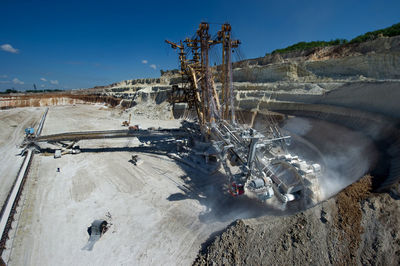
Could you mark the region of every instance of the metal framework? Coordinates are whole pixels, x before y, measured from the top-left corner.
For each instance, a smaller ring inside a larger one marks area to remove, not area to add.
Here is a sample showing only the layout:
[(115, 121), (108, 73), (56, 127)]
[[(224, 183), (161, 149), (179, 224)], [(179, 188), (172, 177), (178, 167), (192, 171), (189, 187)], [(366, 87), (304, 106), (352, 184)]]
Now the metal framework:
[[(231, 25), (224, 23), (213, 40), (209, 32), (209, 24), (202, 22), (199, 27), (194, 37), (177, 43), (166, 41), (174, 49), (179, 49), (180, 70), (184, 85), (180, 87), (174, 85), (169, 99), (171, 103), (187, 103), (189, 107), (195, 109), (198, 117), (200, 132), (197, 128), (188, 135), (204, 136), (206, 149), (200, 153), (206, 157), (206, 163), (211, 157), (218, 158), (230, 180), (232, 195), (237, 196), (246, 193), (264, 201), (274, 196), (284, 203), (297, 199), (305, 199), (312, 203), (318, 200), (318, 176), (321, 171), (321, 166), (315, 163), (311, 164), (288, 152), (285, 146), (289, 143), (290, 137), (282, 134), (277, 124), (271, 117), (266, 125), (267, 131), (262, 134), (250, 126), (238, 123), (235, 117), (231, 54), (233, 48), (238, 47), (240, 41), (232, 40)], [(136, 137), (141, 138), (154, 138), (155, 143), (161, 136), (168, 137), (187, 136), (188, 132), (170, 129), (158, 130), (141, 130), (137, 124), (126, 130), (82, 132), (74, 132), (45, 136), (40, 136), (40, 128), (37, 135), (27, 134), (24, 145), (28, 150), (37, 148), (39, 142), (45, 142), (61, 144), (65, 153), (80, 153), (79, 147), (75, 146), (76, 142), (83, 139), (116, 138)], [(222, 45), (221, 86), (220, 94), (216, 89), (211, 68), (209, 64), (209, 51), (211, 47), (217, 45)], [(177, 155), (172, 155), (175, 159), (186, 155), (186, 151), (182, 152), (177, 148)], [(70, 144), (64, 143), (66, 141), (72, 142)], [(43, 118), (40, 127), (43, 127)]]
[[(213, 123), (217, 120), (222, 119), (230, 119), (232, 123), (235, 121), (233, 99), (232, 71), (231, 62), (231, 54), (232, 48), (237, 48), (241, 41), (231, 39), (231, 28), (230, 24), (223, 24), (215, 39), (211, 39), (209, 32), (209, 23), (202, 22), (199, 26), (194, 39), (187, 38), (178, 44), (167, 40), (166, 41), (174, 49), (179, 48), (180, 71), (186, 84), (182, 87), (174, 86), (170, 99), (171, 103), (185, 102), (189, 104), (189, 108), (195, 108), (201, 125), (203, 126), (208, 123)], [(223, 50), (222, 56), (223, 60), (222, 65), (222, 81), (221, 102), (216, 89), (209, 64), (209, 51), (212, 45), (222, 44)], [(188, 60), (188, 54), (186, 50), (191, 51), (192, 58)]]
[[(209, 32), (209, 24), (202, 21), (193, 39), (187, 38), (180, 44), (165, 40), (174, 49), (179, 48), (180, 71), (184, 83), (183, 87), (174, 86), (170, 98), (170, 103), (186, 102), (189, 107), (196, 110), (201, 130), (205, 138), (210, 141), (219, 159), (231, 181), (231, 194), (236, 195), (243, 194), (247, 191), (254, 194), (263, 201), (275, 195), (279, 199), (283, 202), (291, 201), (297, 198), (312, 198), (311, 194), (307, 194), (304, 179), (308, 180), (310, 184), (315, 184), (321, 167), (317, 164), (310, 165), (296, 156), (290, 155), (283, 146), (291, 137), (282, 135), (276, 124), (271, 120), (269, 127), (270, 133), (264, 135), (252, 128), (238, 123), (235, 118), (232, 64), (232, 49), (239, 46), (240, 40), (232, 40), (231, 28), (230, 24), (223, 24), (215, 39), (211, 39)], [(220, 79), (221, 83), (221, 93), (217, 92), (209, 64), (209, 53), (210, 47), (221, 43), (222, 49), (222, 59)], [(191, 51), (192, 58), (188, 59), (188, 51)]]

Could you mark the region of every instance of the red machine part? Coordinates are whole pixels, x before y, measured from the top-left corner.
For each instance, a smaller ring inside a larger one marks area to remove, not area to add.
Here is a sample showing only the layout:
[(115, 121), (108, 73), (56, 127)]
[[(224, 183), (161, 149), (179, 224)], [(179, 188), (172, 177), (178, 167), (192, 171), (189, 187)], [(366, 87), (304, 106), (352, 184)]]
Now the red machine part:
[(230, 190), (230, 194), (231, 192), (232, 196), (238, 196), (244, 194), (244, 185), (242, 184), (236, 184), (234, 181), (231, 185)]

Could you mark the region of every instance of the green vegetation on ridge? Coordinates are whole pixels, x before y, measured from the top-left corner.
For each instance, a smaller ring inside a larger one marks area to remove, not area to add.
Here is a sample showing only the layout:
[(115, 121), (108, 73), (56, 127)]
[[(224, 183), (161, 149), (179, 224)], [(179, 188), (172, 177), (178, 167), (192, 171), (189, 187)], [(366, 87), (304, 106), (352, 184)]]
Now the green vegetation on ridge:
[(362, 35), (356, 37), (349, 41), (345, 39), (339, 39), (328, 41), (320, 41), (304, 42), (300, 42), (282, 49), (276, 49), (271, 53), (282, 53), (301, 50), (318, 47), (322, 47), (335, 45), (339, 45), (349, 43), (359, 43), (376, 39), (380, 37), (391, 37), (395, 36), (400, 35), (400, 22), (389, 27), (382, 29), (366, 33)]
[(387, 37), (391, 37), (395, 36), (400, 35), (400, 22), (389, 27), (382, 29), (370, 32), (368, 32), (362, 35), (358, 36), (350, 41), (350, 43), (358, 43), (362, 42), (376, 39), (379, 37), (383, 36)]
[(335, 39), (337, 40), (325, 41), (320, 41), (304, 42), (300, 42), (282, 49), (277, 49), (272, 52), (273, 53), (282, 53), (294, 51), (299, 50), (303, 50), (311, 48), (320, 47), (322, 47), (336, 45), (348, 43), (349, 42), (345, 39)]

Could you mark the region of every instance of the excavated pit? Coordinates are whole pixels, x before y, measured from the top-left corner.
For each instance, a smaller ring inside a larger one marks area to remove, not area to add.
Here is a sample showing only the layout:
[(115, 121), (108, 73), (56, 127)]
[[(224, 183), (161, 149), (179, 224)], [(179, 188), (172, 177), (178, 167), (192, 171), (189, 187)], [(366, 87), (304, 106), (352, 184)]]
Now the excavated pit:
[[(371, 173), (373, 177), (373, 190), (385, 190), (398, 182), (400, 177), (397, 162), (400, 158), (399, 145), (400, 136), (398, 127), (391, 120), (387, 121), (380, 117), (381, 121), (375, 121), (373, 116), (365, 112), (364, 117), (359, 115), (360, 111), (347, 109), (347, 116), (343, 113), (339, 116), (335, 113), (324, 110), (304, 111), (297, 108), (282, 110), (275, 106), (272, 116), (280, 125), (283, 131), (292, 136), (292, 142), (288, 149), (294, 153), (298, 154), (308, 160), (315, 161), (323, 165), (329, 174), (321, 181), (329, 187), (338, 183), (343, 184), (336, 187), (335, 193), (359, 179), (367, 173)], [(242, 121), (248, 124), (253, 123), (254, 128), (262, 131), (269, 119), (270, 114), (264, 114), (260, 111), (256, 113), (240, 110)], [(328, 193), (327, 197), (332, 197), (333, 193)]]
[[(400, 206), (392, 194), (371, 194), (371, 189), (375, 191), (391, 188), (400, 178), (400, 144), (399, 123), (387, 120), (385, 116), (399, 119), (399, 96), (398, 83), (389, 79), (399, 79), (398, 64), (393, 63), (399, 56), (399, 37), (378, 39), (371, 42), (354, 45), (356, 49), (326, 48), (307, 54), (294, 55), (305, 57), (306, 62), (280, 62), (291, 57), (277, 58), (265, 57), (237, 63), (234, 81), (243, 81), (242, 88), (238, 87), (237, 106), (245, 110), (244, 118), (260, 130), (266, 124), (262, 114), (267, 109), (276, 112), (273, 116), (294, 139), (288, 149), (310, 160), (320, 162), (328, 173), (324, 178), (327, 200), (310, 209), (290, 215), (265, 210), (265, 206), (245, 199), (232, 198), (224, 194), (224, 176), (220, 175), (208, 179), (174, 162), (157, 157), (158, 150), (151, 150), (152, 154), (144, 154), (144, 164), (133, 168), (125, 164), (131, 155), (120, 151), (107, 157), (103, 154), (91, 153), (61, 158), (63, 171), (54, 177), (54, 160), (37, 156), (33, 169), (31, 186), (22, 215), (22, 224), (18, 227), (12, 261), (16, 264), (56, 264), (61, 261), (65, 264), (188, 264), (194, 259), (199, 243), (204, 242), (203, 250), (195, 264), (202, 265), (300, 265), (327, 264), (400, 265), (400, 237), (398, 230)], [(94, 95), (75, 96), (58, 94), (51, 96), (34, 96), (10, 98), (0, 101), (0, 108), (91, 103), (105, 103), (110, 106), (132, 107), (134, 102)], [(91, 252), (81, 251), (80, 246), (88, 238), (81, 226), (109, 208), (116, 212), (113, 232), (105, 235)], [(104, 117), (86, 116), (81, 130), (93, 129), (97, 126), (113, 128), (120, 126), (120, 122), (113, 121), (117, 116), (102, 120)], [(150, 112), (148, 99), (157, 98), (156, 104), (164, 103), (166, 89), (162, 95), (157, 88), (149, 85), (140, 98), (145, 104), (140, 112)], [(66, 131), (77, 121), (71, 121), (68, 109), (68, 117), (58, 116), (57, 130)], [(128, 81), (104, 88), (124, 86), (112, 89), (109, 95), (124, 91)], [(182, 108), (175, 113), (176, 117), (196, 117), (183, 112)], [(371, 79), (385, 79), (381, 82), (362, 82)], [(353, 78), (362, 81), (347, 85)], [(369, 171), (373, 175), (358, 180)], [(150, 80), (141, 80), (141, 84), (151, 84)], [(249, 110), (261, 112), (255, 116)], [(105, 147), (110, 142), (98, 142)], [(258, 66), (250, 69), (244, 65)], [(220, 230), (232, 222), (226, 230)], [(64, 169), (76, 170), (68, 173)]]
[[(308, 116), (295, 116), (295, 113), (283, 113), (278, 112), (273, 116), (281, 125), (283, 129), (291, 133), (293, 139), (292, 144), (288, 147), (294, 152), (298, 152), (305, 158), (316, 161), (322, 162), (321, 165), (332, 172), (333, 177), (325, 179), (328, 181), (334, 181), (335, 186), (328, 182), (326, 186), (331, 188), (327, 197), (334, 195), (343, 188), (359, 179), (362, 175), (375, 167), (377, 161), (382, 155), (379, 143), (372, 139), (369, 134), (359, 130), (352, 129), (334, 120), (330, 120), (328, 115), (316, 117)], [(195, 176), (193, 169), (178, 164), (182, 177), (175, 178), (172, 172), (163, 177), (164, 170), (160, 169), (160, 173), (152, 173), (152, 175), (160, 175), (157, 182), (163, 181), (163, 186), (169, 186), (170, 190), (162, 195), (160, 200), (157, 197), (157, 204), (165, 198), (167, 201), (164, 206), (176, 205), (176, 215), (181, 215), (178, 217), (185, 217), (190, 216), (186, 222), (190, 224), (193, 219), (199, 223), (192, 226), (193, 228), (197, 226), (213, 228), (214, 232), (222, 228), (214, 225), (228, 224), (237, 219), (276, 219), (276, 224), (284, 223), (280, 219), (291, 219), (287, 217), (297, 217), (301, 209), (289, 208), (289, 212), (284, 213), (275, 211), (267, 208), (263, 205), (245, 198), (237, 199), (225, 194), (227, 188), (223, 186), (224, 180), (222, 175), (213, 176), (212, 180), (218, 180), (219, 184), (209, 183), (211, 179), (205, 179), (197, 172)], [(124, 170), (117, 170), (122, 174), (116, 179), (111, 182), (106, 179), (99, 183), (104, 185), (104, 188), (109, 188), (115, 181), (118, 185), (121, 182), (116, 193), (121, 193), (115, 198), (105, 195), (108, 200), (102, 200), (102, 204), (108, 204), (118, 198), (123, 198), (132, 193), (138, 193), (138, 197), (155, 192), (154, 196), (159, 195), (159, 188), (156, 189), (157, 192), (151, 190), (146, 193), (142, 192), (142, 188), (132, 187), (128, 194), (124, 191), (127, 184), (129, 188), (131, 180), (136, 174), (139, 175), (133, 179), (139, 179), (144, 175), (136, 171), (149, 164), (148, 161), (151, 160), (152, 169), (157, 168), (161, 161), (155, 160), (154, 153), (152, 156), (144, 155), (144, 164), (138, 167), (132, 168), (131, 164)], [(110, 127), (104, 129), (113, 129), (120, 126), (123, 117), (115, 115), (120, 111), (117, 109), (106, 108), (91, 106), (90, 109), (96, 112), (105, 112), (102, 114), (96, 114), (92, 119), (91, 114), (88, 110), (83, 112), (89, 116), (85, 118), (86, 124), (79, 125), (81, 130), (92, 130), (101, 122), (102, 127)], [(57, 116), (55, 111), (50, 110), (48, 121), (47, 130), (58, 130), (60, 132), (65, 132), (75, 125), (77, 121), (72, 118), (67, 119), (61, 123), (55, 124), (50, 128), (51, 123), (57, 123), (63, 112), (68, 112), (71, 117), (80, 117), (80, 113), (87, 108), (83, 106), (69, 106), (67, 107), (55, 107), (59, 110)], [(83, 170), (88, 167), (84, 161), (76, 158), (80, 156), (84, 156), (88, 158), (95, 157), (96, 164), (90, 166), (91, 171), (96, 169), (102, 165), (96, 161), (105, 160), (105, 154), (89, 153), (85, 154), (66, 156), (63, 160), (67, 160), (68, 164), (62, 166), (63, 172), (58, 175), (62, 176), (66, 174), (64, 170), (77, 165)], [(72, 190), (74, 204), (79, 204), (81, 210), (91, 207), (98, 208), (97, 203), (90, 198), (96, 193), (86, 194), (88, 193), (77, 194)], [(72, 185), (83, 186), (79, 189), (85, 189), (92, 186), (87, 180), (97, 183), (99, 178), (109, 178), (102, 173), (98, 175), (78, 172), (73, 174), (75, 179), (81, 176), (86, 176), (84, 180)], [(115, 237), (111, 234), (106, 234), (103, 241), (98, 241), (95, 248), (90, 253), (84, 252), (87, 254), (99, 255), (98, 247), (106, 245), (107, 241), (114, 241)], [(267, 118), (261, 112), (254, 117), (253, 122), (255, 128), (260, 130), (264, 126)], [(125, 162), (130, 159), (130, 154), (126, 155), (129, 157), (123, 157), (123, 153), (116, 153), (109, 157), (117, 158), (111, 163), (117, 165), (121, 164), (121, 169), (125, 169), (125, 165), (120, 162)], [(54, 175), (54, 169), (51, 158), (40, 157), (41, 162), (40, 169), (44, 169), (51, 168), (49, 177)], [(194, 215), (192, 208), (184, 208), (180, 206), (191, 202), (197, 202), (200, 204), (196, 208), (204, 208), (202, 212), (197, 211)], [(58, 215), (77, 218), (73, 212), (60, 211)], [(241, 116), (245, 117), (244, 122), (249, 121), (253, 116), (251, 112), (247, 113), (242, 112)], [(85, 235), (80, 237), (81, 241), (77, 244), (79, 250), (87, 239), (87, 235), (85, 231)], [(67, 200), (64, 202), (58, 202), (59, 206), (63, 206), (63, 204), (71, 204), (67, 192), (64, 196)], [(35, 222), (35, 228), (51, 231), (52, 227), (48, 229), (42, 227), (41, 223)], [(132, 197), (121, 203), (126, 205), (133, 204), (135, 200)], [(124, 213), (130, 210), (124, 210), (114, 209), (119, 212), (118, 219), (122, 219)], [(333, 222), (329, 214), (325, 216), (327, 225)], [(174, 183), (168, 183), (169, 178), (174, 178), (174, 182), (183, 182), (178, 186)], [(66, 182), (70, 178), (64, 178), (57, 177), (56, 180)], [(48, 201), (46, 206), (53, 208), (54, 201)], [(140, 147), (138, 149), (132, 148), (128, 151), (135, 152), (140, 152)], [(141, 218), (153, 212), (149, 212), (141, 213)], [(159, 229), (162, 234), (170, 231), (163, 229)], [(326, 202), (315, 207), (318, 209), (323, 207)], [(147, 188), (157, 187), (156, 182)], [(168, 257), (169, 262), (177, 259), (163, 255)], [(113, 115), (103, 115), (107, 112), (113, 112)], [(187, 262), (189, 259), (185, 257), (180, 259)], [(45, 182), (49, 178), (43, 178), (41, 182)], [(103, 161), (103, 165), (109, 164), (110, 162)], [(132, 230), (134, 229), (124, 227), (124, 230)], [(184, 224), (183, 227), (177, 225), (177, 228), (186, 228)], [(167, 226), (168, 223), (162, 222), (163, 226)], [(78, 251), (74, 251), (78, 256), (81, 256)], [(364, 154), (372, 154), (366, 158)], [(85, 201), (86, 197), (89, 197), (90, 201)], [(128, 253), (126, 247), (124, 247), (124, 252)], [(34, 254), (39, 254), (39, 250), (36, 250)], [(116, 231), (122, 235), (119, 236), (123, 238), (123, 233)], [(138, 255), (141, 251), (134, 250)], [(361, 161), (363, 167), (358, 167)], [(66, 191), (63, 186), (60, 191)], [(310, 214), (315, 209), (309, 209)], [(294, 229), (294, 234), (300, 233)], [(175, 234), (167, 235), (172, 238)], [(202, 236), (203, 241), (208, 237)], [(189, 188), (181, 191), (180, 188)], [(174, 227), (170, 230), (179, 230)], [(345, 205), (345, 200), (340, 203)], [(157, 248), (156, 255), (160, 252)], [(97, 121), (95, 125), (91, 121)], [(130, 215), (136, 215), (134, 211)], [(120, 220), (119, 226), (123, 226)], [(40, 257), (32, 257), (33, 260)], [(174, 214), (171, 219), (174, 221)], [(129, 171), (126, 175), (124, 171)], [(134, 221), (129, 221), (130, 225)], [(196, 248), (191, 248), (192, 252)], [(54, 187), (55, 183), (50, 184)], [(296, 239), (297, 235), (292, 236)], [(87, 174), (90, 178), (86, 178)], [(295, 215), (287, 215), (295, 213)], [(110, 175), (110, 178), (115, 178)], [(156, 250), (155, 247), (152, 252)], [(348, 174), (342, 174), (348, 172)]]
[[(398, 182), (400, 176), (397, 172), (396, 164), (390, 163), (400, 158), (400, 154), (396, 146), (392, 147), (392, 152), (388, 151), (388, 143), (392, 143), (393, 139), (400, 139), (397, 128), (390, 119), (386, 120), (383, 116), (376, 115), (354, 109), (331, 106), (315, 106), (311, 104), (281, 103), (274, 103), (270, 105), (273, 111), (261, 110), (256, 111), (236, 110), (236, 116), (239, 121), (253, 127), (262, 133), (271, 121), (279, 123), (283, 132), (292, 138), (291, 145), (287, 147), (290, 152), (309, 162), (314, 162), (321, 165), (324, 173), (320, 179), (321, 192), (322, 196), (321, 200), (329, 199), (348, 186), (356, 182), (366, 174), (371, 173), (372, 187), (374, 191), (383, 190), (389, 188)], [(313, 206), (311, 205), (300, 205), (296, 203), (289, 203), (283, 213), (289, 214), (298, 212)], [(195, 113), (186, 111), (184, 106), (179, 106), (174, 111), (175, 117), (182, 117), (191, 119), (195, 118)], [(259, 213), (255, 211), (247, 217), (258, 217)]]
[[(389, 187), (397, 182), (399, 174), (390, 169), (390, 161), (397, 160), (399, 156), (387, 153), (389, 142), (396, 137), (395, 128), (387, 130), (386, 124), (378, 125), (366, 117), (355, 116), (351, 113), (343, 114), (343, 112), (338, 116), (337, 112), (328, 111), (316, 108), (306, 108), (313, 105), (301, 104), (272, 103), (268, 106), (275, 112), (267, 111), (262, 109), (256, 112), (244, 110), (239, 110), (235, 113), (239, 121), (250, 125), (261, 132), (271, 120), (280, 124), (283, 130), (292, 136), (292, 144), (288, 147), (289, 151), (298, 154), (306, 160), (314, 161), (325, 167), (326, 174), (321, 181), (324, 188), (324, 198), (329, 198), (345, 187), (356, 181), (370, 171), (374, 176), (373, 184), (375, 189), (383, 187)], [(4, 109), (25, 106), (40, 106), (91, 103), (102, 103), (114, 107), (118, 106), (126, 108), (136, 104), (109, 96), (60, 93), (49, 93), (45, 94), (11, 96), (1, 97), (0, 108)], [(173, 117), (193, 119), (197, 115), (193, 112), (187, 112), (185, 105), (179, 104), (173, 110)], [(354, 111), (357, 115), (360, 111)], [(382, 128), (386, 129), (383, 133)]]

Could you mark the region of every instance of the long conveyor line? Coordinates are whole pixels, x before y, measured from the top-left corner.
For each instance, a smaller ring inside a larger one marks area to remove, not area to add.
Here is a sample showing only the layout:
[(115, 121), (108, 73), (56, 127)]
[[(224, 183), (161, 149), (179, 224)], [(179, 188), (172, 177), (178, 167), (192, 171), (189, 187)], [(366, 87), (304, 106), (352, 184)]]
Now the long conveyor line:
[(38, 142), (47, 142), (70, 141), (76, 141), (88, 139), (94, 139), (117, 138), (128, 138), (132, 137), (153, 138), (159, 138), (172, 137), (187, 136), (189, 133), (181, 129), (165, 129), (151, 130), (148, 129), (144, 130), (119, 130), (97, 131), (75, 132), (68, 132), (64, 133), (41, 136), (35, 138), (31, 141)]

